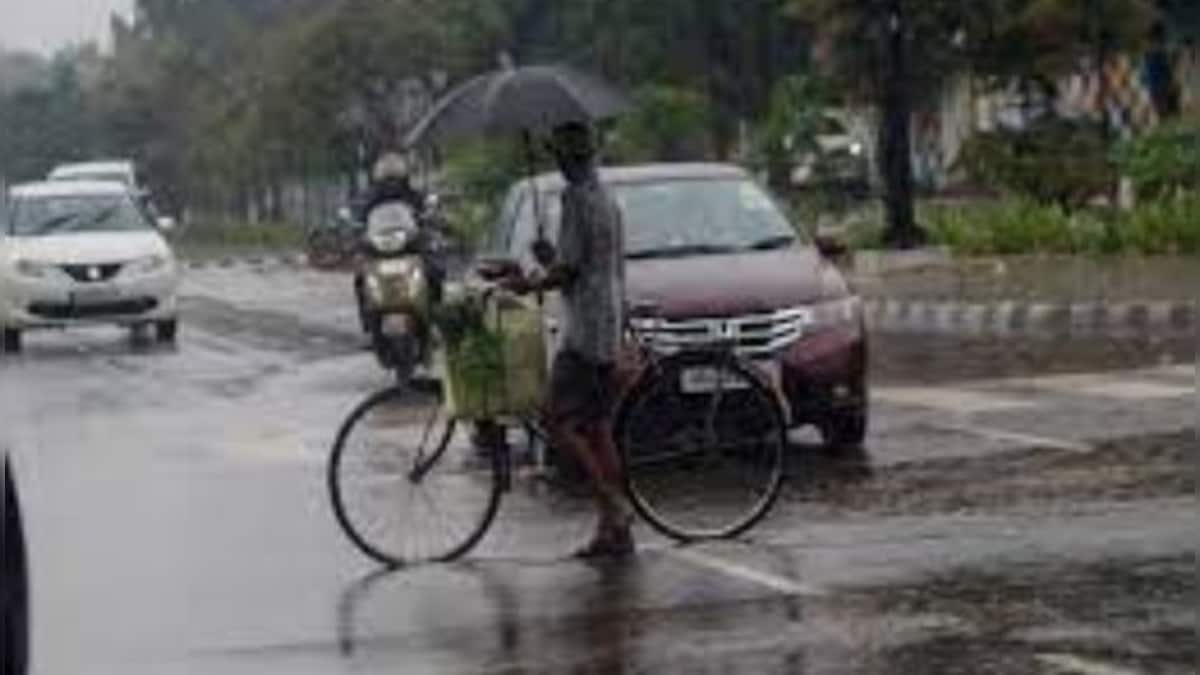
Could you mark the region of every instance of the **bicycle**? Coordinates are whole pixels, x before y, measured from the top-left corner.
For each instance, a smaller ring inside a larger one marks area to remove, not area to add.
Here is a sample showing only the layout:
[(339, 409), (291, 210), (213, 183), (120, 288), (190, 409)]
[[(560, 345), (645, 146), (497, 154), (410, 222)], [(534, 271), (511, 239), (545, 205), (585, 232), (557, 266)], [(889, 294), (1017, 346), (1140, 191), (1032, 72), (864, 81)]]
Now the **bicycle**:
[[(782, 492), (787, 416), (776, 386), (756, 365), (740, 357), (732, 340), (717, 340), (684, 349), (672, 349), (669, 339), (652, 330), (661, 323), (652, 307), (638, 307), (625, 324), (640, 366), (638, 376), (622, 395), (614, 421), (614, 436), (622, 460), (624, 488), (635, 511), (656, 530), (680, 543), (738, 537), (766, 517)], [(382, 390), (359, 404), (340, 427), (327, 467), (327, 483), (338, 524), (359, 551), (389, 567), (456, 560), (469, 552), (483, 539), (497, 515), (503, 496), (513, 488), (514, 470), (511, 447), (494, 433), (477, 446), (453, 443), (458, 426), (469, 421), (484, 429), (525, 428), (532, 439), (549, 445), (535, 414), (519, 415), (507, 420), (460, 420), (446, 412), (441, 385), (435, 380)], [(439, 495), (450, 497), (444, 511), (431, 497), (435, 486)], [(359, 438), (379, 432), (378, 441), (362, 444)], [(383, 506), (371, 501), (382, 496)]]

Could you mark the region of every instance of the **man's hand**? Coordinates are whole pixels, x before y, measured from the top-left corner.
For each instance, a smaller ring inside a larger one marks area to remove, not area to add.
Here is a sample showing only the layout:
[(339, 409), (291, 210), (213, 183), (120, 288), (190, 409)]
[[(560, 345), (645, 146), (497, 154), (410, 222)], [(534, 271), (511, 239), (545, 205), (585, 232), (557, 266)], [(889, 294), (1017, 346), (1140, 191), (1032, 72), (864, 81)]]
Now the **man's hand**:
[(545, 239), (539, 239), (533, 243), (531, 249), (536, 261), (545, 269), (549, 268), (557, 262), (557, 252), (553, 244)]

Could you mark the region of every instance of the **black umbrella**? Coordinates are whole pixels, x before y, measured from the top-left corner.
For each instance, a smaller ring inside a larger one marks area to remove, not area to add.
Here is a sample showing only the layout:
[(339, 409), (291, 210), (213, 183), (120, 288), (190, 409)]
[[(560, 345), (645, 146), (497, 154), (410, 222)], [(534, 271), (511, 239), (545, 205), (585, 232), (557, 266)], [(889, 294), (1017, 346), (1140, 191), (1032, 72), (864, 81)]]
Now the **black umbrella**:
[(513, 133), (529, 134), (571, 122), (592, 122), (614, 117), (627, 107), (627, 99), (614, 88), (597, 78), (566, 66), (541, 65), (516, 68), (509, 67), (478, 76), (457, 87), (440, 99), (407, 136), (406, 145), (414, 146), (468, 136)]

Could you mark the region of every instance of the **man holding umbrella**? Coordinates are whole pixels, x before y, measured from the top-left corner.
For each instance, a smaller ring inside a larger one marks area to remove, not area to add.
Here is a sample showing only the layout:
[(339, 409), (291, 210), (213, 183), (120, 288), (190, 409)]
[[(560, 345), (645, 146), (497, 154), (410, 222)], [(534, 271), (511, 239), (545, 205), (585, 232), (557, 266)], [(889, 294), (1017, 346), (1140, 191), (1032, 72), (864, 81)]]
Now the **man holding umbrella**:
[(580, 557), (629, 555), (635, 550), (630, 528), (632, 513), (622, 490), (619, 454), (613, 441), (611, 420), (617, 397), (617, 364), (622, 344), (624, 293), (624, 232), (619, 206), (599, 181), (595, 163), (596, 147), (591, 127), (585, 123), (573, 122), (554, 127), (549, 147), (567, 183), (562, 195), (562, 218), (558, 251), (543, 239), (534, 244), (534, 254), (545, 273), (509, 278), (503, 285), (517, 293), (559, 291), (562, 299), (562, 340), (552, 368), (546, 422), (555, 446), (573, 453), (584, 467), (592, 483), (599, 513), (597, 529), (591, 541), (575, 554)]
[(409, 134), (406, 145), (413, 147), (470, 135), (522, 134), (530, 175), (535, 171), (534, 133), (550, 129), (550, 148), (568, 184), (563, 194), (561, 232), (558, 251), (540, 236), (545, 231), (536, 188), (532, 193), (539, 236), (533, 250), (543, 272), (529, 276), (519, 273), (503, 282), (513, 292), (526, 293), (560, 290), (563, 302), (563, 343), (552, 369), (547, 424), (555, 445), (578, 456), (594, 486), (599, 515), (595, 537), (577, 553), (582, 557), (628, 555), (635, 549), (630, 532), (632, 513), (622, 488), (619, 456), (612, 435), (611, 423), (617, 391), (616, 366), (622, 339), (624, 295), (624, 233), (619, 207), (598, 180), (593, 122), (614, 117), (628, 108), (628, 99), (605, 82), (567, 66), (547, 65), (516, 67), (507, 61), (501, 69), (472, 78), (443, 96)]

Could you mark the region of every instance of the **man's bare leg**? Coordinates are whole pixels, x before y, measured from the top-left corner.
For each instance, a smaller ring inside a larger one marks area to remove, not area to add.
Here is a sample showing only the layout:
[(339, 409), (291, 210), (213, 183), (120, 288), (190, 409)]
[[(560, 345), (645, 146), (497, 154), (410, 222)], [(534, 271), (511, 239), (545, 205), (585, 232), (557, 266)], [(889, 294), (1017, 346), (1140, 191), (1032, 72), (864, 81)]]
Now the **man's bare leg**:
[[(550, 425), (551, 438), (557, 447), (570, 452), (582, 465), (591, 485), (599, 517), (593, 543), (602, 541), (611, 536), (615, 528), (627, 526), (627, 510), (620, 492), (619, 473), (619, 460), (606, 425), (599, 425), (603, 432), (597, 433), (595, 424), (588, 425), (589, 429), (582, 433), (576, 430), (575, 424), (568, 420), (558, 420)], [(604, 443), (600, 438), (609, 438)]]

